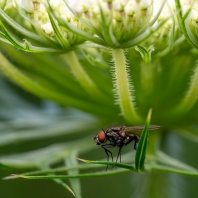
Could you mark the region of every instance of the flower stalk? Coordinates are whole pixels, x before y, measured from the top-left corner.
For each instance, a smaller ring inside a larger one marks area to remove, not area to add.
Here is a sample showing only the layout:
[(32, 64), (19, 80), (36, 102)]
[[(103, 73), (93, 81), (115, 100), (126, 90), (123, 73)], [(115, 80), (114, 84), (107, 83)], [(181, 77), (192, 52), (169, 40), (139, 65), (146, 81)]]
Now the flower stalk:
[(89, 76), (80, 63), (74, 51), (70, 51), (65, 54), (66, 58), (66, 59), (69, 63), (70, 68), (72, 72), (77, 80), (81, 85), (84, 89), (91, 97), (98, 98), (106, 100), (108, 100), (108, 99), (98, 88), (94, 82)]
[(139, 123), (141, 120), (135, 109), (135, 104), (134, 100), (135, 98), (134, 94), (133, 89), (134, 88), (130, 79), (128, 72), (127, 64), (123, 49), (112, 49), (112, 51), (113, 59), (115, 63), (115, 67), (113, 70), (113, 77), (115, 80), (115, 92), (117, 101), (115, 102), (118, 102), (120, 106), (121, 112), (126, 121), (130, 123)]

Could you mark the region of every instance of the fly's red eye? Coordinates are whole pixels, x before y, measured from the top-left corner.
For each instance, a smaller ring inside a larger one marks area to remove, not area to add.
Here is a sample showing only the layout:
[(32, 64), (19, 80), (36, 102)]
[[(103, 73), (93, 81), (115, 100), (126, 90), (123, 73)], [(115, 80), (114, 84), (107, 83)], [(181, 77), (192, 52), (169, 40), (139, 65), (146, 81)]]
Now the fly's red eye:
[(101, 144), (102, 143), (105, 141), (106, 137), (106, 135), (104, 131), (100, 131), (100, 133), (99, 131), (97, 137), (98, 135), (98, 140)]

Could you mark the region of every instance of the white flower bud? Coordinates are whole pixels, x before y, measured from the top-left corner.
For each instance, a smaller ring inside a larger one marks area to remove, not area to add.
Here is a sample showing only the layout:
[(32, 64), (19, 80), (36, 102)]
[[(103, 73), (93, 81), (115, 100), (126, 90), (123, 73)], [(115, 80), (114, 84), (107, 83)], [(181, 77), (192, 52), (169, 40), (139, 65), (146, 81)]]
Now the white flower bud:
[(194, 21), (198, 22), (198, 12), (194, 10), (192, 10), (190, 14), (190, 18)]
[(141, 9), (146, 9), (152, 5), (153, 1), (154, 0), (140, 0), (140, 5)]
[(104, 2), (99, 5), (101, 6), (97, 5), (93, 5), (91, 9), (90, 10), (90, 11), (94, 18), (95, 17), (100, 16), (100, 7), (102, 9), (104, 14), (107, 16), (109, 15), (110, 11), (108, 7), (107, 3), (104, 3)]
[(46, 12), (46, 9), (44, 5), (42, 4), (40, 4), (39, 8), (39, 12)]
[(131, 16), (135, 14), (135, 13), (138, 9), (138, 5), (135, 1), (131, 0), (132, 1), (129, 1), (125, 7), (125, 9), (124, 10), (127, 15)]
[(22, 0), (20, 4), (23, 9), (24, 9), (29, 13), (34, 13), (34, 11), (38, 10), (41, 3), (43, 3), (44, 0)]
[(124, 0), (116, 0), (114, 1), (113, 2), (113, 9), (119, 11), (125, 10), (124, 9), (124, 8), (127, 2)]
[(54, 33), (54, 31), (50, 22), (48, 22), (42, 25), (41, 24), (41, 28), (45, 31), (45, 33), (49, 35), (50, 34)]
[(98, 3), (98, 0), (92, 1), (94, 0), (73, 0), (71, 1), (67, 0), (68, 4), (69, 7), (75, 12), (81, 14), (87, 12), (88, 9), (94, 5)]
[(33, 13), (34, 11), (34, 5), (32, 1), (33, 0), (22, 0), (21, 3), (21, 7), (27, 11), (29, 13)]
[(62, 0), (50, 0), (50, 4), (53, 9), (56, 9), (62, 2)]
[(73, 13), (69, 10), (69, 8), (65, 6), (61, 6), (59, 9), (60, 13), (60, 16), (66, 20), (69, 21), (72, 20), (70, 19), (74, 17)]

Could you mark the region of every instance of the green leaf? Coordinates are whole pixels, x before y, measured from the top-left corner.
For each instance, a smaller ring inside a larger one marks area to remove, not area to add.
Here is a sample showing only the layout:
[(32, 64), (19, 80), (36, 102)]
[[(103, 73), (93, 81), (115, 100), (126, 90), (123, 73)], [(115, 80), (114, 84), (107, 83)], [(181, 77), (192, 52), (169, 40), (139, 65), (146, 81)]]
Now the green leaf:
[(183, 172), (188, 171), (193, 172), (197, 174), (198, 172), (198, 170), (195, 168), (182, 162), (167, 155), (163, 152), (161, 151), (157, 151), (157, 156), (156, 161), (161, 164), (167, 166), (169, 166), (169, 168), (174, 168), (179, 170), (177, 171), (185, 171)]
[[(77, 198), (81, 198), (82, 197), (81, 194), (81, 186), (80, 179), (71, 179), (69, 180), (72, 188), (75, 193), (75, 195)], [(77, 157), (77, 150), (74, 151), (70, 153), (72, 154), (66, 158), (65, 161), (68, 168), (71, 167), (78, 166), (78, 161), (76, 157)], [(70, 175), (79, 174), (79, 170), (77, 169), (75, 170), (70, 170), (68, 171), (68, 175)]]
[(146, 151), (148, 140), (149, 129), (150, 121), (152, 112), (151, 108), (148, 113), (148, 114), (145, 125), (144, 129), (141, 135), (141, 138), (140, 138), (136, 153), (135, 160), (135, 166), (136, 170), (141, 172), (142, 171), (144, 170), (144, 166), (146, 155)]
[(52, 164), (60, 161), (64, 158), (68, 156), (70, 154), (72, 145), (68, 143), (69, 144), (65, 144), (61, 143), (63, 144), (56, 144), (48, 146), (47, 147), (31, 151), (20, 153), (8, 155), (4, 155), (0, 156), (0, 163), (6, 166), (16, 168), (22, 168), (26, 169), (30, 168), (37, 168), (42, 167), (43, 164)]
[(161, 51), (160, 51), (154, 56), (159, 57), (160, 57), (164, 56), (172, 50), (175, 44), (176, 32), (175, 23), (173, 20), (173, 24), (170, 30), (170, 32), (168, 38), (167, 47)]
[(166, 23), (168, 19), (166, 20), (160, 21), (156, 26), (151, 28), (152, 27), (148, 27), (145, 31), (146, 32), (144, 32), (133, 39), (129, 41), (128, 40), (125, 44), (124, 42), (121, 47), (124, 48), (128, 48), (134, 46), (135, 46), (141, 43), (147, 39), (155, 33)]
[(109, 165), (123, 168), (128, 169), (134, 171), (136, 170), (134, 167), (126, 164), (118, 163), (103, 161), (94, 161), (77, 158), (81, 161), (89, 164), (96, 164)]
[[(91, 120), (83, 118), (78, 120), (79, 121), (69, 119), (66, 115), (62, 117), (66, 119), (65, 120), (63, 124), (63, 119), (59, 117), (61, 119), (59, 120), (54, 119), (56, 118), (49, 119), (49, 123), (44, 123), (47, 125), (41, 126), (37, 126), (34, 122), (35, 126), (31, 129), (20, 129), (20, 131), (16, 133), (16, 127), (15, 125), (15, 129), (8, 130), (4, 133), (1, 133), (0, 144), (0, 146), (3, 146), (17, 142), (21, 142), (35, 140), (59, 136), (60, 135), (66, 135), (80, 133), (78, 132), (83, 130), (81, 129), (87, 130), (85, 129), (90, 130), (90, 128), (99, 125), (99, 124), (95, 122), (91, 122)], [(2, 124), (1, 121), (0, 124)]]
[(196, 48), (198, 48), (198, 44), (197, 40), (194, 36), (189, 25), (190, 22), (187, 19), (191, 11), (192, 7), (192, 6), (186, 11), (187, 12), (183, 14), (182, 11), (183, 11), (182, 6), (180, 0), (175, 0), (176, 10), (177, 12), (176, 13), (179, 25), (180, 28), (183, 34), (190, 44), (194, 46)]
[(70, 46), (69, 42), (67, 42), (67, 38), (66, 40), (63, 36), (64, 35), (61, 30), (57, 23), (57, 20), (56, 22), (55, 18), (53, 14), (52, 15), (53, 11), (50, 5), (49, 1), (47, 1), (48, 3), (49, 8), (48, 9), (48, 15), (50, 19), (50, 21), (54, 30), (60, 45), (61, 45), (62, 48), (66, 50), (69, 50)]
[(25, 35), (25, 36), (38, 41), (44, 43), (49, 43), (44, 39), (42, 38), (38, 35), (34, 33), (27, 30), (21, 26), (11, 18), (0, 8), (0, 16), (10, 25), (16, 30), (20, 32), (21, 34)]
[(161, 172), (169, 173), (173, 173), (182, 175), (191, 176), (198, 177), (198, 171), (196, 172), (194, 172), (186, 170), (182, 170), (177, 168), (173, 168), (168, 166), (158, 165), (153, 165), (153, 167), (151, 167), (151, 170)]
[(151, 55), (152, 53), (155, 49), (153, 45), (152, 45), (148, 47), (144, 47), (144, 46), (139, 45), (135, 47), (135, 51), (136, 49), (141, 55), (145, 63), (150, 63), (151, 61)]
[(189, 176), (193, 176), (198, 177), (198, 169), (195, 168), (185, 163), (174, 158), (169, 156), (163, 152), (158, 150), (157, 151), (155, 155), (147, 155), (147, 162), (145, 166), (145, 171), (155, 171), (171, 173), (179, 174)]
[[(104, 41), (98, 37), (94, 36), (93, 35), (82, 30), (78, 28), (71, 23), (60, 17), (54, 12), (52, 13), (58, 22), (60, 26), (66, 27), (69, 30), (80, 37), (85, 40), (92, 41), (93, 43), (104, 44)], [(65, 0), (63, 1), (67, 2)]]
[(37, 47), (32, 45), (26, 40), (24, 40), (24, 43), (21, 42), (16, 39), (14, 35), (10, 34), (9, 32), (5, 27), (1, 21), (0, 22), (0, 31), (1, 29), (0, 33), (2, 37), (3, 35), (4, 39), (0, 38), (0, 40), (4, 41), (6, 39), (7, 41), (5, 42), (15, 47), (16, 48), (26, 52), (41, 53), (46, 53), (59, 52), (59, 53), (64, 51), (57, 49), (53, 48)]
[[(70, 186), (65, 183), (60, 179), (53, 179), (53, 181), (67, 189), (68, 191), (72, 193), (73, 196), (75, 196), (74, 192), (73, 191), (70, 187)], [(55, 174), (49, 173), (51, 174), (47, 174), (50, 176), (55, 176)], [(45, 168), (49, 168), (49, 166), (45, 166)]]
[(112, 26), (112, 13), (108, 16), (104, 15), (106, 14), (104, 13), (102, 8), (100, 6), (100, 15), (101, 17), (99, 22), (101, 27), (102, 32), (102, 36), (107, 44), (111, 46), (120, 46), (120, 45), (113, 33)]
[(4, 155), (0, 156), (0, 162), (1, 164), (9, 167), (29, 169), (27, 168), (38, 168), (43, 167), (43, 163), (45, 165), (50, 165), (59, 162), (64, 159), (70, 155), (72, 150), (73, 150), (73, 145), (78, 145), (78, 152), (81, 153), (85, 152), (88, 149), (90, 149), (94, 147), (94, 146), (90, 140), (92, 138), (89, 136), (84, 139), (82, 139), (70, 142), (53, 144), (49, 146), (34, 150), (10, 155)]
[[(109, 176), (116, 175), (120, 174), (127, 173), (131, 172), (131, 170), (126, 170), (127, 169), (123, 170), (116, 170), (105, 172), (86, 173), (84, 174), (68, 175), (63, 175), (47, 176), (31, 176), (21, 175), (23, 174), (19, 175), (14, 175), (13, 173), (12, 178), (19, 178), (30, 179), (43, 180), (47, 180), (58, 179), (56, 178), (60, 179), (64, 179), (77, 178), (90, 178)], [(3, 178), (6, 179), (11, 179), (11, 177), (7, 178)]]
[(65, 183), (60, 179), (54, 179), (55, 182), (61, 185), (65, 188), (70, 192), (74, 195), (72, 196), (75, 196), (75, 194), (71, 188), (69, 187), (70, 186)]
[(163, 0), (163, 2), (161, 2), (161, 5), (158, 11), (153, 19), (141, 30), (140, 30), (136, 36), (138, 36), (144, 32), (148, 29), (152, 27), (158, 19), (158, 18), (160, 15), (163, 9), (166, 2), (166, 0)]

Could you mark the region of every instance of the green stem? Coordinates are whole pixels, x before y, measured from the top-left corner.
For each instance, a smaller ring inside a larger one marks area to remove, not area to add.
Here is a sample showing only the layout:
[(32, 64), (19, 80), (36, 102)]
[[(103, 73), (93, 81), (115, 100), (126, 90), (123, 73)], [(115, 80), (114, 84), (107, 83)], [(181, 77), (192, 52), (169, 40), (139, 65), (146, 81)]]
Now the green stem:
[(171, 173), (183, 175), (190, 176), (198, 177), (198, 172), (194, 172), (182, 170), (170, 167), (164, 167), (157, 165), (153, 165), (150, 170), (153, 171), (160, 172), (160, 173), (164, 172), (167, 173)]
[(115, 63), (115, 69), (113, 75), (115, 78), (115, 83), (116, 87), (115, 91), (116, 93), (116, 97), (118, 97), (118, 101), (121, 109), (121, 111), (125, 119), (130, 123), (139, 123), (141, 120), (139, 116), (136, 111), (135, 106), (134, 97), (132, 88), (133, 88), (132, 84), (130, 81), (129, 75), (127, 72), (127, 66), (125, 56), (123, 50), (124, 49), (112, 49), (113, 58)]
[(104, 172), (87, 173), (82, 174), (70, 175), (64, 175), (48, 176), (30, 176), (20, 175), (16, 175), (16, 178), (33, 179), (42, 180), (61, 179), (78, 178), (85, 178), (98, 177), (111, 176), (120, 174), (129, 173), (131, 172), (131, 170), (125, 169), (124, 170), (120, 170)]
[[(153, 84), (154, 70), (153, 72), (154, 63), (149, 63), (141, 62), (140, 66), (141, 70), (140, 76), (141, 80), (141, 84), (142, 96), (144, 97), (140, 97), (139, 101), (142, 106), (145, 109), (151, 108), (150, 103), (150, 101), (148, 104), (149, 99), (152, 97), (153, 97), (154, 86)], [(147, 98), (147, 100), (144, 99)]]
[(81, 65), (76, 56), (75, 52), (74, 51), (70, 51), (66, 53), (67, 61), (69, 61), (69, 64), (72, 71), (74, 75), (78, 81), (81, 85), (86, 91), (88, 93), (95, 98), (97, 97), (95, 96), (100, 96), (100, 101), (102, 96), (103, 98), (104, 96), (104, 94), (99, 91), (96, 85), (92, 80), (87, 74), (83, 67)]

